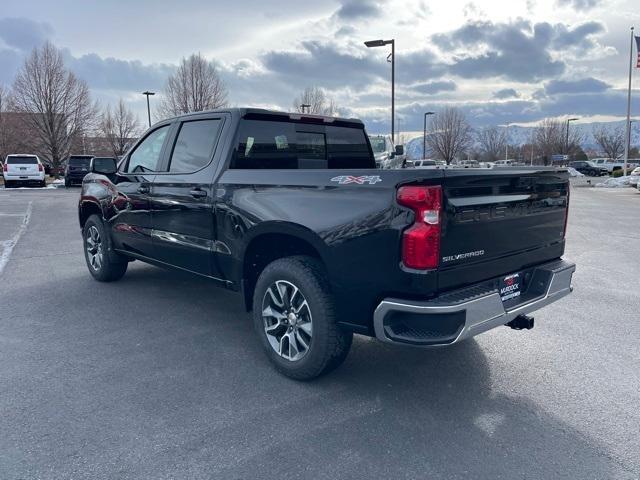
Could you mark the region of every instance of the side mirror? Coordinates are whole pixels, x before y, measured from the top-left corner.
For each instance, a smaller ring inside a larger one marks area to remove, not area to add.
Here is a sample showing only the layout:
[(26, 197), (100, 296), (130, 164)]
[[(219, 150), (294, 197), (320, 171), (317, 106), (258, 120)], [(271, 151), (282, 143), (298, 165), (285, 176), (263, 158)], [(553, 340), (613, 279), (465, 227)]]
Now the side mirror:
[(104, 158), (95, 158), (91, 159), (90, 172), (105, 175), (109, 175), (117, 173), (117, 164), (116, 159), (103, 157)]
[(395, 155), (398, 156), (404, 155), (404, 146), (402, 145), (396, 145), (395, 148)]

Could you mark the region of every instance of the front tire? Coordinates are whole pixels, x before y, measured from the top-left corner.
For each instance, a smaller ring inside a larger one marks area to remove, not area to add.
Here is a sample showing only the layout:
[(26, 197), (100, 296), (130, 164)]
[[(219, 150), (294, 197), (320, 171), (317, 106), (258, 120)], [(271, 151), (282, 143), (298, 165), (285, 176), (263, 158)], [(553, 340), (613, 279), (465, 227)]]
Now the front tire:
[(94, 214), (89, 217), (84, 226), (83, 233), (85, 259), (90, 273), (96, 281), (105, 282), (109, 282), (118, 280), (122, 278), (126, 272), (128, 264), (127, 259), (116, 253), (111, 251), (110, 240), (103, 223), (99, 216)]
[(328, 372), (339, 366), (345, 359), (351, 346), (353, 334), (343, 330), (337, 325), (334, 303), (322, 265), (314, 257), (296, 256), (279, 259), (269, 264), (263, 271), (257, 281), (253, 298), (253, 314), (254, 326), (269, 359), (280, 373), (297, 380), (310, 380)]

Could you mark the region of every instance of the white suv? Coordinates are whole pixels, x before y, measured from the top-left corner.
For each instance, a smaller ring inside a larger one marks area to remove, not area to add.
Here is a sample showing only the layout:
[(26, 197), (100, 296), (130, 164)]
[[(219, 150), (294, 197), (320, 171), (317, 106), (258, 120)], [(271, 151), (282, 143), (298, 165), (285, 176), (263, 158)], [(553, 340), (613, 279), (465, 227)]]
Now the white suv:
[(25, 154), (12, 154), (7, 156), (4, 162), (3, 169), (4, 187), (8, 188), (16, 184), (24, 183), (25, 184), (36, 184), (41, 187), (46, 187), (45, 174), (45, 169), (39, 158), (35, 155)]

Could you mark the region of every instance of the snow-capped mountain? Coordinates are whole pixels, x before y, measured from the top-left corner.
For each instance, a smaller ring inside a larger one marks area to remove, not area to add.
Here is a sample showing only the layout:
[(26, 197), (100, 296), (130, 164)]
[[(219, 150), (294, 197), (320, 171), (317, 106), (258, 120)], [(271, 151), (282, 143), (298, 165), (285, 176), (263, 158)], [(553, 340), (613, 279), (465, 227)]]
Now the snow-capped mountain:
[[(595, 141), (592, 133), (594, 128), (604, 125), (609, 128), (624, 128), (626, 121), (618, 121), (616, 122), (572, 123), (570, 129), (579, 131), (583, 138), (582, 148), (586, 150), (590, 149), (599, 150), (599, 147)], [(508, 127), (509, 145), (522, 145), (531, 142), (535, 127), (526, 127), (514, 125)], [(411, 135), (411, 139), (406, 143), (405, 148), (408, 158), (412, 159), (423, 158), (423, 135), (415, 132)], [(640, 123), (632, 123), (631, 138), (631, 146), (640, 144)], [(497, 127), (503, 129), (507, 127)]]

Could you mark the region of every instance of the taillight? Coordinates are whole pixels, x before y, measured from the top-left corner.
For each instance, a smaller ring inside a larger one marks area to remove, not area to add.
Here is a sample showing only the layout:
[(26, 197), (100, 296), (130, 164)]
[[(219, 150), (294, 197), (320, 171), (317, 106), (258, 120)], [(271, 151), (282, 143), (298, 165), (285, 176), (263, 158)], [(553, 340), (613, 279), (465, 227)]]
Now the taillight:
[(5, 163), (3, 166), (3, 170), (4, 172), (8, 172), (8, 165)]
[(397, 196), (398, 203), (412, 209), (415, 213), (414, 224), (403, 232), (402, 247), (402, 261), (405, 266), (416, 269), (433, 269), (439, 266), (441, 226), (442, 190), (440, 186), (403, 186), (398, 189)]
[(38, 169), (40, 172), (44, 171), (43, 165), (42, 164), (38, 164)]

